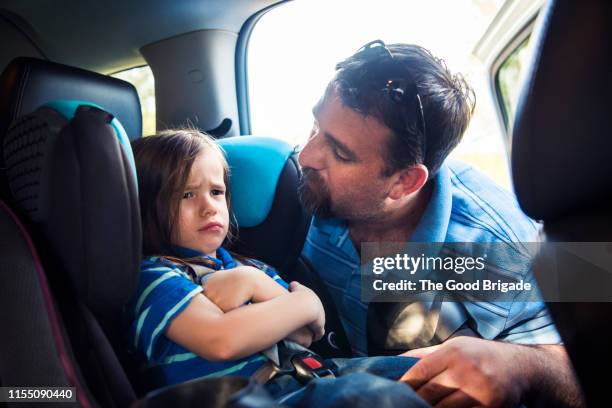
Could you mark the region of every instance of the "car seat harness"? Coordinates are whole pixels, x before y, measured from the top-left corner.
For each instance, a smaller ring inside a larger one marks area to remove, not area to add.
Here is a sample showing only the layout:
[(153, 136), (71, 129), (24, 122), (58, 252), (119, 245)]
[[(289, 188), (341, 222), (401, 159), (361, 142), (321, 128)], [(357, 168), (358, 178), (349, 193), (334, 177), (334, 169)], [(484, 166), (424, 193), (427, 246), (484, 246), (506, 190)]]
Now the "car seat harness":
[(290, 375), (302, 384), (306, 384), (312, 380), (318, 378), (335, 378), (334, 369), (335, 365), (329, 361), (325, 361), (322, 357), (310, 350), (291, 341), (283, 340), (263, 353), (269, 361), (251, 376), (252, 381), (263, 384), (278, 375)]

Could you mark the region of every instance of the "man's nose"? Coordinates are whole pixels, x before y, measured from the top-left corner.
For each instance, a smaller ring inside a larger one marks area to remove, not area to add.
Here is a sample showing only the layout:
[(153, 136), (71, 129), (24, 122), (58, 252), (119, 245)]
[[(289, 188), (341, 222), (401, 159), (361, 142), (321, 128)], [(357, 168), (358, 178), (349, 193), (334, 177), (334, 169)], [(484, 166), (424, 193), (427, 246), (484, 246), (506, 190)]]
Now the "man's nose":
[(322, 147), (320, 143), (321, 137), (318, 133), (311, 136), (301, 150), (298, 156), (298, 162), (302, 168), (310, 168), (319, 170), (324, 168), (324, 158), (323, 151)]

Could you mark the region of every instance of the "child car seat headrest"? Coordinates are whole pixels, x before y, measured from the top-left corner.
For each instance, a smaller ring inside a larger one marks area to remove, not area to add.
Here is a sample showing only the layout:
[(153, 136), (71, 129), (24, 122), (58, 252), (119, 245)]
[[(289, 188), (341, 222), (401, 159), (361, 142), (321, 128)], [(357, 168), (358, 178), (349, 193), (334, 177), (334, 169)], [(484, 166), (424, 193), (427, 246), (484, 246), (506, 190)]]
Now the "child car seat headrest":
[(237, 136), (218, 140), (226, 155), (230, 169), (230, 188), (233, 210), (239, 226), (238, 239), (232, 249), (241, 254), (259, 259), (276, 267), (282, 272), (292, 266), (301, 252), (309, 224), (309, 217), (304, 211), (299, 200), (297, 190), (300, 174), (294, 150), (289, 144), (277, 139), (254, 136)]
[(135, 168), (131, 148), (121, 124), (114, 116), (94, 104), (76, 101), (56, 101), (45, 105), (15, 121), (8, 130), (2, 148), (8, 181), (13, 200), (22, 214), (31, 225), (35, 238), (40, 238), (43, 263), (47, 262), (51, 269), (67, 275), (68, 280), (80, 299), (97, 314), (108, 315), (118, 312), (134, 291), (137, 283), (141, 249), (141, 233)]
[(12, 61), (5, 69), (0, 78), (0, 139), (12, 122), (23, 115), (30, 113), (47, 102), (55, 100), (72, 99), (90, 101), (104, 107), (114, 114), (124, 127), (130, 140), (134, 140), (142, 135), (142, 123), (140, 104), (136, 89), (129, 83), (118, 79), (77, 68), (47, 61), (28, 57), (19, 57)]

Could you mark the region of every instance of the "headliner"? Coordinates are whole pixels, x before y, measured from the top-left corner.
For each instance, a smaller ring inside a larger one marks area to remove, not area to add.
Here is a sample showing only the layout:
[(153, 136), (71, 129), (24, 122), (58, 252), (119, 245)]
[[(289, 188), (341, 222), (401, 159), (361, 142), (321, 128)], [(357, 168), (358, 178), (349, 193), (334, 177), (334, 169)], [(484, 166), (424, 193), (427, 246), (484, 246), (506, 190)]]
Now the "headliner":
[(251, 15), (264, 8), (281, 1), (277, 0), (152, 0), (145, 1), (125, 0), (98, 1), (94, 0), (59, 0), (55, 1), (35, 0), (0, 0), (0, 12), (27, 33), (46, 57), (50, 60), (104, 73), (111, 73), (133, 66), (142, 65), (146, 63), (138, 50), (145, 45), (186, 33), (206, 29), (220, 29), (238, 33), (243, 24)]

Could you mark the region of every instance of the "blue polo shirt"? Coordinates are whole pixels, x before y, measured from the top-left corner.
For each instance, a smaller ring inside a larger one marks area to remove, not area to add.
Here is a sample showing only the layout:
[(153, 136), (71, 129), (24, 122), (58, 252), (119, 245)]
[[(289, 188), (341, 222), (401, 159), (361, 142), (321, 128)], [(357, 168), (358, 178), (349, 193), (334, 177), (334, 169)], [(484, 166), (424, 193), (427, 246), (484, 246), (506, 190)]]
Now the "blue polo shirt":
[[(149, 386), (157, 387), (174, 384), (197, 378), (222, 376), (226, 375), (249, 376), (267, 361), (263, 354), (258, 353), (236, 360), (215, 362), (204, 359), (166, 337), (165, 333), (172, 320), (185, 309), (193, 298), (202, 292), (202, 286), (194, 283), (188, 273), (185, 265), (177, 264), (160, 257), (149, 257), (142, 260), (138, 287), (128, 307), (130, 316), (129, 341), (128, 347), (135, 352), (147, 367)], [(238, 265), (231, 255), (221, 247), (217, 251), (217, 258), (209, 257), (197, 251), (185, 248), (177, 248), (181, 256), (188, 258), (202, 257), (209, 261), (213, 270), (230, 269)], [(245, 262), (261, 270), (284, 287), (288, 287), (287, 283), (282, 280), (272, 268), (259, 261), (249, 259)], [(240, 336), (240, 328), (236, 327), (236, 336)]]
[[(514, 196), (465, 163), (449, 162), (443, 165), (432, 181), (433, 187), (431, 199), (410, 239), (413, 242), (537, 242), (539, 227), (522, 212)], [(302, 253), (314, 266), (327, 288), (335, 304), (354, 354), (367, 355), (367, 336), (366, 331), (368, 304), (361, 300), (361, 275), (360, 258), (349, 236), (349, 230), (343, 220), (314, 218)], [(443, 341), (459, 329), (468, 328), (483, 338), (496, 339), (525, 344), (556, 344), (562, 342), (543, 302), (524, 301), (500, 302), (479, 301), (445, 302), (435, 305), (435, 301), (424, 299), (423, 305), (425, 310), (439, 312), (435, 335)], [(535, 285), (535, 279), (528, 267), (522, 279)]]

